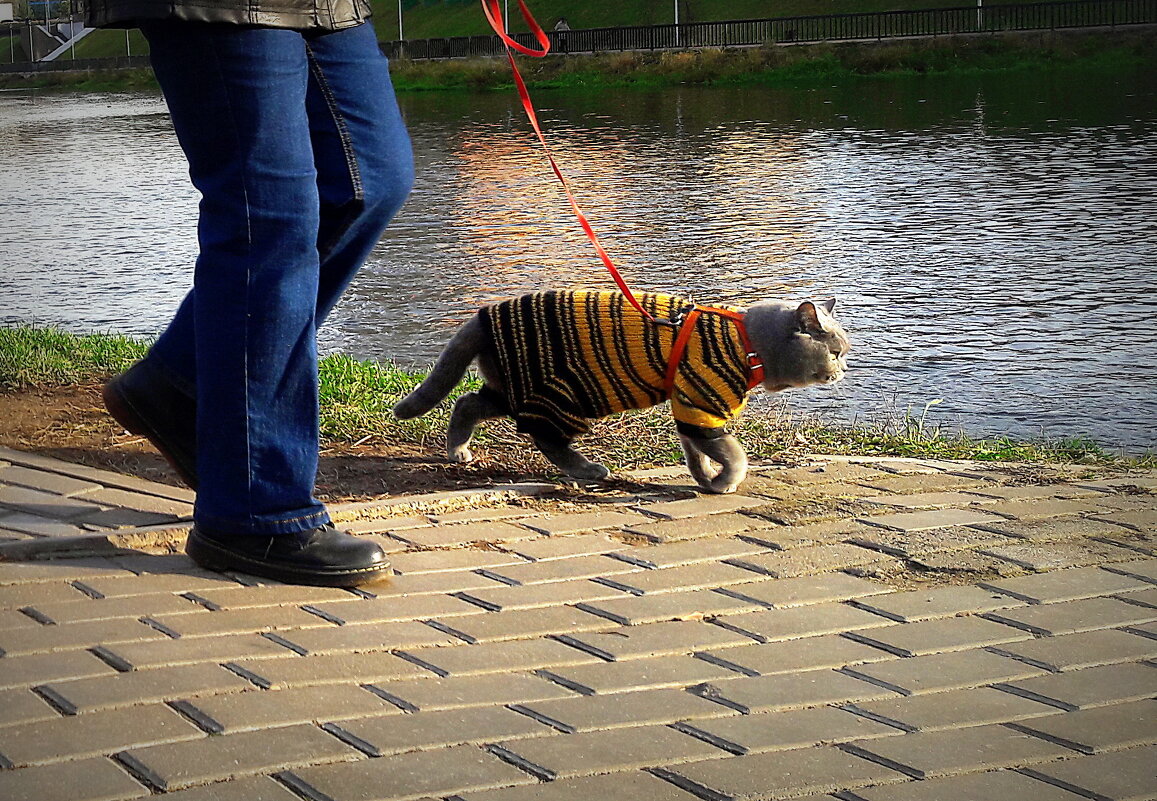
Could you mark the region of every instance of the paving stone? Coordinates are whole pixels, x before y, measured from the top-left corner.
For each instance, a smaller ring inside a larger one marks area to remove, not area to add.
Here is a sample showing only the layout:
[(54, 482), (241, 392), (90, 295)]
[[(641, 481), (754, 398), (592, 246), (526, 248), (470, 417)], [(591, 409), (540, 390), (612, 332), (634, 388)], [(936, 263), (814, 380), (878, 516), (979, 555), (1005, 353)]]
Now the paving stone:
[(836, 520), (794, 525), (780, 525), (764, 529), (748, 531), (743, 534), (744, 539), (778, 549), (789, 550), (796, 548), (842, 541), (853, 535), (873, 530), (871, 527), (851, 519)]
[(1079, 801), (1082, 797), (1013, 770), (999, 770), (983, 773), (967, 774), (856, 790), (855, 797), (864, 801), (994, 801), (998, 799), (1025, 799), (1029, 801)]
[(1148, 698), (1139, 701), (1079, 710), (1017, 723), (1017, 728), (1073, 749), (1089, 754), (1150, 744), (1157, 742), (1157, 701)]
[(845, 671), (907, 695), (934, 693), (1032, 677), (1043, 674), (1044, 669), (978, 649), (945, 652), (850, 666)]
[(1109, 543), (1090, 540), (1069, 540), (1069, 541), (1017, 543), (995, 547), (984, 547), (982, 552), (1027, 569), (1040, 571), (1096, 565), (1106, 562), (1119, 562), (1139, 558), (1138, 552)]
[(0, 690), (0, 727), (11, 726), (45, 720), (49, 720), (59, 717), (59, 713), (39, 696), (26, 688)]
[(729, 535), (744, 532), (753, 528), (766, 527), (767, 522), (736, 512), (709, 515), (705, 517), (683, 517), (672, 519), (635, 523), (624, 527), (624, 533), (640, 536), (657, 543), (679, 543), (683, 541), (692, 541)]
[(782, 752), (778, 751), (711, 760), (662, 770), (661, 775), (670, 776), (682, 786), (687, 786), (702, 797), (721, 797), (733, 801), (759, 801), (770, 798), (788, 798), (810, 793), (817, 793), (904, 780), (903, 774), (831, 746), (821, 746)]
[(892, 588), (883, 584), (837, 572), (817, 575), (767, 580), (728, 589), (728, 593), (757, 601), (775, 607), (788, 607), (874, 596), (893, 592)]
[(294, 768), (301, 765), (353, 760), (360, 756), (357, 751), (309, 723), (277, 728), (202, 738), (193, 742), (134, 748), (119, 756), (120, 760), (158, 789), (168, 791), (210, 782)]
[(574, 692), (548, 680), (527, 674), (511, 674), (403, 680), (386, 682), (375, 682), (374, 686), (386, 697), (393, 699), (401, 707), (410, 711), (428, 711), (527, 702), (574, 696)]
[(433, 676), (430, 671), (388, 652), (339, 653), (299, 656), (284, 650), (278, 658), (242, 659), (227, 663), (229, 667), (259, 686), (275, 689), (345, 683), (355, 676), (362, 683)]
[(463, 745), (445, 749), (393, 755), (349, 764), (333, 765), (293, 770), (294, 785), (310, 788), (311, 797), (321, 797), (339, 801), (384, 801), (388, 799), (414, 799), (435, 796), (440, 797), (459, 793), (534, 782), (532, 777), (485, 751), (472, 745)]
[(271, 636), (282, 640), (303, 653), (310, 654), (375, 651), (454, 644), (461, 641), (433, 627), (417, 622), (395, 622), (374, 625), (329, 626), (328, 628), (287, 631), (283, 631)]
[(695, 693), (748, 714), (778, 710), (797, 709), (833, 704), (881, 699), (895, 697), (893, 691), (834, 670), (821, 669), (792, 673), (740, 678), (717, 685), (703, 684), (691, 689)]
[(951, 508), (917, 512), (861, 517), (856, 520), (868, 525), (905, 532), (910, 532), (951, 527), (998, 523), (1006, 519), (990, 513), (991, 507), (983, 507), (983, 509), (963, 509)]
[[(395, 517), (343, 520), (338, 516), (339, 525), (345, 530), (352, 534), (362, 535), (367, 534), (377, 534), (419, 528), (430, 528), (433, 524), (429, 516), (417, 516)], [(330, 515), (334, 514), (333, 506)]]
[(60, 495), (76, 495), (101, 489), (101, 484), (91, 481), (15, 465), (0, 466), (0, 483), (20, 486)]
[(499, 522), (479, 522), (391, 531), (391, 536), (407, 544), (433, 548), (462, 545), (477, 542), (505, 542), (536, 537), (538, 532), (527, 528), (509, 523)]
[(559, 636), (563, 642), (609, 661), (618, 661), (672, 654), (686, 654), (702, 648), (724, 648), (752, 643), (751, 638), (733, 631), (698, 621), (668, 621), (621, 628), (603, 632), (595, 632)]
[(584, 696), (528, 703), (514, 708), (559, 730), (569, 733), (656, 724), (666, 724), (682, 720), (736, 715), (735, 711), (680, 689), (665, 688), (607, 695)]
[(640, 571), (640, 567), (600, 554), (596, 554), (563, 559), (528, 563), (493, 568), (486, 571), (487, 575), (509, 584), (527, 585), (588, 578)]
[[(8, 535), (18, 538), (24, 534), (26, 538), (49, 537), (65, 537), (91, 534), (91, 530), (81, 525), (79, 519), (73, 517), (70, 522), (64, 522), (57, 518), (29, 512), (7, 512), (0, 521), (0, 525)], [(0, 508), (0, 512), (7, 511)]]
[(118, 673), (111, 666), (88, 651), (66, 651), (56, 653), (38, 654), (19, 657), (3, 657), (3, 668), (0, 672), (0, 689), (6, 689), (31, 686), (49, 682), (103, 675), (110, 675)]
[(507, 520), (530, 517), (537, 514), (526, 508), (516, 507), (483, 507), (485, 508), (467, 509), (453, 512), (441, 513), (432, 513), (428, 515), (429, 520), (439, 524), (488, 521)]
[(124, 573), (95, 576), (79, 576), (77, 583), (94, 597), (109, 598), (148, 595), (159, 593), (175, 593), (190, 592), (199, 593), (217, 588), (238, 587), (237, 582), (225, 578), (173, 573), (140, 576)]
[(659, 519), (673, 519), (697, 517), (737, 511), (766, 504), (766, 500), (737, 494), (728, 495), (701, 495), (686, 500), (665, 501), (637, 506), (640, 512)]
[(600, 582), (637, 595), (646, 595), (738, 585), (759, 580), (759, 576), (746, 569), (718, 562), (704, 563), (626, 573), (601, 579)]
[(77, 593), (78, 600), (61, 601), (31, 604), (27, 607), (35, 611), (37, 617), (59, 624), (66, 624), (120, 618), (139, 618), (146, 609), (149, 614), (161, 614), (199, 613), (205, 611), (204, 607), (180, 595), (164, 593), (146, 597), (136, 596), (108, 599), (95, 599), (84, 597)]
[(1157, 529), (1157, 511), (1147, 509), (1124, 512), (1117, 512), (1100, 515), (1101, 519), (1141, 532), (1151, 532)]
[(146, 512), (133, 509), (109, 508), (85, 514), (74, 519), (77, 523), (82, 523), (87, 526), (105, 529), (125, 529), (164, 525), (174, 523), (182, 519), (178, 516), (153, 512)]
[(1157, 669), (1145, 663), (1126, 663), (1065, 672), (1060, 674), (1050, 674), (1002, 685), (1006, 689), (1020, 695), (1071, 710), (1124, 702), (1153, 696), (1157, 691)]
[(986, 497), (1012, 501), (1019, 500), (1050, 498), (1061, 498), (1065, 499), (1082, 498), (1106, 498), (1105, 492), (1086, 486), (1079, 486), (1071, 484), (1049, 484), (1043, 485), (1009, 486), (977, 488), (973, 492)]
[(754, 571), (775, 577), (792, 577), (825, 572), (874, 563), (882, 559), (880, 554), (869, 549), (846, 543), (835, 543), (803, 547), (729, 559), (729, 563)]
[(129, 571), (119, 568), (109, 559), (72, 559), (47, 562), (14, 562), (0, 563), (0, 585), (11, 585), (35, 582), (59, 582), (80, 579), (93, 580), (99, 577), (135, 578)]
[(862, 497), (862, 501), (886, 507), (912, 509), (931, 509), (949, 507), (959, 507), (997, 502), (994, 497), (981, 494), (970, 494), (963, 492), (951, 492), (942, 491), (900, 495), (881, 495)]
[(975, 687), (859, 704), (855, 706), (872, 718), (914, 731), (918, 730), (927, 731), (960, 728), (995, 723), (1003, 723), (1054, 714), (1057, 709), (1044, 703), (1014, 696), (989, 687)]
[(148, 620), (162, 630), (183, 638), (189, 638), (268, 631), (278, 631), (286, 634), (297, 629), (324, 628), (331, 629), (336, 627), (332, 621), (293, 606), (274, 607), (220, 611), (207, 611), (191, 614), (165, 615), (149, 615)]
[(465, 801), (589, 801), (594, 798), (603, 801), (637, 801), (642, 798), (648, 801), (695, 801), (696, 797), (644, 771), (615, 772), (616, 773), (557, 780), (547, 783), (462, 794), (454, 797)]
[(822, 635), (810, 638), (739, 646), (716, 651), (699, 652), (696, 656), (707, 661), (754, 675), (765, 675), (823, 668), (834, 668), (867, 662), (897, 659), (895, 655), (851, 640), (838, 635)]
[(523, 526), (536, 532), (550, 536), (555, 536), (610, 529), (617, 529), (644, 522), (649, 518), (640, 514), (615, 511), (589, 512), (558, 515), (548, 515), (520, 521)]
[(22, 612), (17, 610), (0, 610), (0, 636), (7, 630), (33, 629), (41, 627), (44, 623), (40, 620)]
[(25, 583), (0, 586), (0, 609), (11, 610), (29, 606), (36, 607), (49, 604), (92, 601), (91, 597), (83, 593), (72, 585), (64, 582), (41, 582), (39, 583)]
[(764, 607), (756, 602), (709, 590), (694, 590), (641, 596), (623, 594), (617, 598), (579, 603), (579, 608), (629, 626), (668, 620), (696, 620), (719, 614), (734, 614)]
[(213, 588), (203, 588), (187, 592), (187, 596), (212, 609), (223, 610), (347, 601), (355, 604), (365, 598), (342, 589), (296, 585), (267, 584), (251, 586), (243, 586), (231, 583)]
[(779, 481), (802, 486), (812, 486), (826, 483), (874, 480), (879, 481), (891, 478), (889, 474), (880, 470), (875, 465), (826, 460), (819, 464), (789, 468), (773, 468), (765, 472)]
[(872, 630), (858, 630), (849, 634), (854, 639), (872, 644), (903, 656), (915, 656), (923, 654), (971, 649), (1028, 639), (1029, 633), (978, 617), (966, 616), (890, 625)]
[(221, 782), (185, 789), (165, 794), (165, 801), (299, 801), (300, 798), (270, 776), (252, 776), (231, 781)]
[(121, 673), (43, 684), (40, 690), (53, 698), (56, 704), (70, 713), (86, 713), (104, 709), (175, 700), (188, 696), (238, 693), (253, 687), (250, 682), (216, 664), (196, 664)]
[(729, 750), (739, 754), (789, 750), (827, 744), (904, 734), (902, 729), (831, 707), (818, 707), (808, 709), (790, 710), (703, 720), (699, 719), (679, 725), (682, 730), (718, 743)]
[(723, 560), (732, 557), (758, 553), (767, 550), (766, 546), (755, 544), (732, 537), (717, 537), (697, 541), (675, 542), (632, 547), (610, 555), (617, 559), (650, 569), (675, 567), (684, 565)]
[(101, 507), (97, 504), (25, 487), (6, 485), (0, 485), (0, 505), (16, 510), (62, 521), (74, 519), (99, 511)]
[(101, 653), (126, 669), (141, 669), (204, 662), (218, 663), (236, 659), (277, 657), (287, 654), (286, 646), (257, 634), (243, 634), (217, 637), (175, 640), (166, 638), (150, 642), (125, 643), (100, 646)]
[(1021, 568), (1011, 563), (986, 554), (965, 550), (959, 551), (926, 553), (912, 557), (908, 560), (911, 568), (946, 577), (965, 576), (985, 577), (1018, 575), (1023, 572)]
[(718, 618), (717, 622), (727, 627), (745, 633), (762, 642), (769, 642), (822, 635), (878, 627), (894, 627), (893, 622), (885, 618), (843, 603), (823, 603), (807, 606), (766, 610), (739, 615), (730, 615)]
[(509, 546), (511, 552), (535, 561), (545, 561), (576, 556), (614, 552), (629, 548), (626, 544), (601, 533), (597, 533), (542, 538), (517, 542)]
[(539, 674), (583, 694), (609, 694), (639, 690), (675, 687), (685, 687), (705, 681), (726, 681), (743, 675), (729, 669), (681, 654), (643, 659), (636, 659), (609, 663), (603, 662), (539, 671)]
[(433, 649), (407, 650), (398, 652), (405, 658), (422, 665), (443, 676), (460, 676), (517, 671), (526, 671), (547, 667), (553, 668), (599, 662), (599, 658), (579, 649), (570, 647), (556, 640), (540, 638), (441, 647)]
[(606, 599), (626, 599), (632, 597), (623, 591), (585, 579), (576, 581), (556, 582), (540, 585), (499, 587), (495, 581), (493, 588), (467, 590), (460, 595), (491, 611), (502, 611), (594, 602), (602, 602)]
[(467, 642), (495, 642), (505, 640), (526, 639), (573, 632), (604, 630), (616, 626), (614, 622), (569, 606), (552, 607), (501, 612), (481, 612), (477, 614), (434, 621), (433, 625), (458, 637)]
[(857, 605), (900, 622), (912, 622), (979, 613), (1024, 605), (1021, 601), (982, 587), (968, 586), (943, 586), (875, 596), (871, 598), (858, 600)]
[(1042, 520), (1056, 517), (1085, 515), (1102, 510), (1096, 503), (1084, 500), (1039, 499), (1011, 500), (999, 502), (985, 507), (986, 510), (1017, 520)]
[(112, 761), (104, 758), (93, 758), (81, 760), (31, 767), (5, 772), (1, 780), (5, 801), (118, 801), (149, 796), (149, 790), (131, 777)]
[(1157, 588), (1150, 587), (1149, 589), (1140, 591), (1120, 593), (1114, 596), (1119, 599), (1130, 603), (1139, 604), (1150, 607), (1157, 607)]
[(1124, 533), (1125, 529), (1110, 523), (1089, 518), (1055, 518), (1042, 521), (1008, 520), (985, 524), (982, 528), (1027, 540), (1042, 542), (1081, 537), (1112, 536)]
[(497, 743), (491, 749), (536, 775), (547, 780), (649, 767), (659, 765), (669, 766), (683, 762), (712, 758), (722, 754), (721, 750), (705, 742), (682, 733), (668, 726), (640, 726), (623, 729), (613, 729)]
[(887, 492), (907, 494), (954, 491), (969, 491), (993, 486), (993, 476), (940, 473), (925, 475), (911, 475), (869, 476), (861, 480), (866, 486)]
[(390, 560), (392, 568), (399, 574), (414, 574), (478, 569), (525, 563), (525, 559), (515, 554), (492, 550), (469, 549), (403, 552), (391, 555)]
[(323, 723), (351, 718), (401, 714), (401, 709), (353, 683), (346, 683), (273, 690), (252, 690), (235, 695), (194, 698), (180, 703), (180, 711), (198, 722), (201, 727), (213, 733), (230, 733), (305, 723)]
[(992, 649), (1021, 661), (1053, 671), (1060, 672), (1157, 657), (1157, 641), (1112, 629), (1106, 629), (1059, 636), (1040, 638), (999, 646)]
[(1147, 801), (1154, 797), (1154, 773), (1153, 766), (1157, 761), (1157, 747), (1147, 746), (1128, 750), (1070, 759), (1024, 769), (1027, 774), (1100, 801)]
[(845, 747), (853, 752), (881, 762), (916, 778), (927, 778), (1016, 766), (1020, 767), (1057, 758), (1073, 752), (1058, 745), (1000, 725), (985, 725), (959, 729), (919, 732), (857, 743)]
[(159, 514), (176, 518), (192, 516), (193, 504), (149, 494), (108, 487), (102, 487), (85, 493), (82, 499), (105, 506)]
[(880, 528), (875, 528), (867, 532), (850, 536), (848, 541), (859, 546), (895, 556), (909, 558), (931, 553), (959, 551), (984, 546), (998, 546), (1019, 541), (1005, 535), (967, 526), (955, 526), (921, 531), (896, 531)]
[(1157, 619), (1157, 612), (1148, 608), (1129, 604), (1114, 598), (1092, 598), (1081, 600), (1033, 606), (987, 613), (987, 617), (1038, 635), (1055, 635), (1148, 622)]
[(87, 648), (102, 644), (143, 642), (169, 639), (166, 635), (137, 620), (129, 619), (113, 619), (40, 626), (33, 629), (10, 629), (0, 633), (0, 651), (7, 656), (16, 656)]
[(1104, 569), (1112, 572), (1136, 577), (1151, 583), (1157, 583), (1157, 559), (1143, 559), (1129, 562), (1106, 565)]
[(985, 582), (981, 586), (1027, 601), (1038, 603), (1051, 603), (1143, 589), (1150, 585), (1142, 580), (1094, 567), (1060, 570), (1036, 575), (1031, 575), (991, 582)]
[(74, 717), (61, 717), (15, 727), (0, 728), (0, 756), (15, 767), (73, 760), (108, 754), (136, 746), (192, 740), (204, 737), (203, 733), (171, 709), (160, 704), (102, 711)]
[(401, 716), (360, 718), (343, 721), (327, 728), (347, 741), (358, 743), (358, 748), (373, 756), (381, 756), (412, 751), (428, 750), (464, 744), (480, 745), (487, 742), (551, 735), (555, 730), (531, 717), (501, 706), (478, 707), (415, 713)]
[(431, 618), (456, 618), (463, 615), (483, 616), (485, 611), (476, 605), (449, 595), (418, 595), (392, 598), (378, 598), (317, 604), (309, 604), (308, 609), (325, 618), (341, 624), (363, 624), (414, 621), (421, 621)]

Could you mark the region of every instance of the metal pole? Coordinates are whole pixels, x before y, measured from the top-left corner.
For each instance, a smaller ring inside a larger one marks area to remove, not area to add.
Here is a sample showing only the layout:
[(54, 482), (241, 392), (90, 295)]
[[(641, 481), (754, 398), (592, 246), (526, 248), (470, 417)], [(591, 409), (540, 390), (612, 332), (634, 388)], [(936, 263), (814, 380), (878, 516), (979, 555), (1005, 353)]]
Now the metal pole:
[(129, 35), (129, 31), (126, 27), (125, 32), (126, 57), (131, 57), (131, 47)]
[(398, 35), (399, 41), (404, 41), (403, 27), (402, 12), (402, 0), (398, 0), (398, 23), (399, 31)]
[(983, 19), (982, 4), (983, 0), (977, 0), (977, 28), (978, 32), (983, 31)]
[(509, 0), (504, 0), (504, 30), (509, 34)]
[(680, 42), (679, 27), (679, 0), (674, 0), (674, 14), (675, 36), (675, 45), (679, 46)]

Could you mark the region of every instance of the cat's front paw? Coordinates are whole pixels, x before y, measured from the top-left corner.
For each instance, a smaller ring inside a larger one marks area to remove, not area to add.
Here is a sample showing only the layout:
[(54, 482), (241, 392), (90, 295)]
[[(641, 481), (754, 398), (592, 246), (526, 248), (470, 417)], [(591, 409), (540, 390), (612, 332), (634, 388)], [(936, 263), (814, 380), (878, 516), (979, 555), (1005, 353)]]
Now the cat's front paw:
[(447, 456), (449, 461), (453, 463), (462, 464), (471, 462), (474, 458), (471, 450), (466, 446), (459, 446), (459, 447), (448, 450)]
[(586, 464), (573, 466), (567, 469), (567, 474), (574, 478), (589, 480), (601, 480), (607, 478), (610, 474), (610, 470), (603, 465), (591, 462), (587, 462)]

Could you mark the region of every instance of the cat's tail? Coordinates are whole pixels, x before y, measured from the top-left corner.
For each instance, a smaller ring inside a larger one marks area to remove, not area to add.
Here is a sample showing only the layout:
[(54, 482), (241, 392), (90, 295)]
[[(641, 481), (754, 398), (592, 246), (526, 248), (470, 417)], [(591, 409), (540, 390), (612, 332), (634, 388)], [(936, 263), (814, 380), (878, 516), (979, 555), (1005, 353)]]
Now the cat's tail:
[(460, 328), (447, 344), (424, 381), (414, 390), (396, 404), (392, 413), (399, 419), (409, 419), (425, 414), (449, 394), (460, 381), (471, 364), (480, 352), (487, 336), (479, 318), (475, 316)]

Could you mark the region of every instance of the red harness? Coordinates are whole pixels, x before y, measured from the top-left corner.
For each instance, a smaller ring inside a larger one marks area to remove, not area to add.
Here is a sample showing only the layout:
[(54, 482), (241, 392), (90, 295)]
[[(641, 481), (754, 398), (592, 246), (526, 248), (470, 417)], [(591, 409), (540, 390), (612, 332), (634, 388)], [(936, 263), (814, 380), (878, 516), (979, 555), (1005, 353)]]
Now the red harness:
[(748, 391), (760, 385), (764, 379), (764, 367), (761, 359), (751, 345), (744, 321), (744, 313), (717, 307), (693, 305), (682, 322), (669, 358), (664, 388), (668, 398), (672, 397), (679, 366), (693, 332), (696, 320), (703, 313), (713, 313), (730, 320), (736, 325), (748, 359)]

